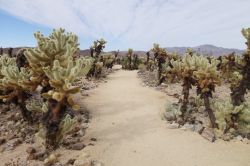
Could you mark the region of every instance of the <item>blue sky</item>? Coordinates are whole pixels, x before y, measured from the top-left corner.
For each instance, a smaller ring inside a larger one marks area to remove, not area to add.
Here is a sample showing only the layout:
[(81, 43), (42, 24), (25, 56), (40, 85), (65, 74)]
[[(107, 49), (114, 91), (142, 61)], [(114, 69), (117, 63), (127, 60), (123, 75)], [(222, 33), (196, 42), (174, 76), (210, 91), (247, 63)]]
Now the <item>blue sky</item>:
[(25, 46), (35, 46), (36, 42), (32, 34), (38, 30), (46, 35), (50, 33), (53, 28), (63, 27), (68, 31), (73, 32), (79, 36), (80, 47), (83, 49), (89, 47), (94, 40), (102, 37), (108, 41), (106, 50), (117, 50), (115, 49), (125, 50), (130, 47), (136, 50), (148, 50), (155, 41), (165, 47), (178, 46), (197, 46), (203, 44), (211, 44), (223, 47), (245, 49), (245, 41), (240, 32), (242, 27), (250, 27), (250, 20), (249, 16), (250, 6), (250, 0), (54, 0), (0, 0), (0, 46), (6, 47)]

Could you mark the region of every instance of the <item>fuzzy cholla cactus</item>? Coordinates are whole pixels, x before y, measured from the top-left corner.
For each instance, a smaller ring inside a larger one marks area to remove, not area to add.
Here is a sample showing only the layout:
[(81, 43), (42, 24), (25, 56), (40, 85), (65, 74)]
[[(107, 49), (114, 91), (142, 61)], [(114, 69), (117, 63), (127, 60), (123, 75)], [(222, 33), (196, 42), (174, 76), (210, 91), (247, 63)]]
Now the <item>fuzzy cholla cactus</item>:
[(73, 118), (69, 115), (66, 115), (64, 119), (61, 122), (59, 126), (59, 131), (57, 136), (56, 139), (57, 142), (60, 143), (63, 141), (64, 136), (68, 133), (73, 130), (73, 129), (76, 125), (77, 120), (75, 119), (77, 118)]
[(67, 67), (65, 67), (61, 66), (59, 61), (57, 60), (54, 61), (54, 64), (52, 69), (49, 67), (44, 67), (43, 69), (46, 75), (49, 79), (49, 83), (53, 89), (48, 92), (42, 95), (46, 98), (51, 98), (57, 101), (58, 102), (65, 102), (69, 105), (74, 109), (78, 109), (80, 107), (73, 102), (73, 96), (72, 96), (80, 91), (80, 87), (72, 87), (72, 83), (80, 76), (84, 75), (85, 70), (84, 69), (85, 67), (90, 68), (91, 64), (84, 63), (85, 59), (81, 58), (83, 59), (78, 59), (74, 61), (72, 59), (68, 61), (68, 63)]
[(93, 46), (91, 46), (91, 50), (95, 51), (92, 53), (94, 54), (95, 53), (94, 57), (98, 57), (105, 47), (105, 44), (108, 42), (106, 41), (105, 40), (101, 38), (101, 39), (94, 41)]
[[(35, 90), (36, 88), (32, 82), (32, 80), (33, 72), (29, 70), (26, 68), (21, 68), (20, 71), (16, 64), (16, 58), (10, 58), (6, 55), (3, 55), (0, 59), (1, 68), (0, 72), (1, 72), (0, 87), (0, 89), (5, 90), (11, 90), (16, 93), (18, 92), (16, 91), (29, 91), (31, 92)], [(1, 96), (1, 99), (8, 101), (10, 101), (12, 98), (10, 94), (8, 95)]]
[(103, 57), (103, 65), (107, 68), (112, 68), (113, 65), (116, 59), (116, 56), (112, 54), (104, 54)]
[(181, 59), (176, 60), (172, 59), (170, 62), (172, 66), (172, 68), (168, 68), (168, 77), (172, 77), (170, 78), (173, 79), (177, 76), (181, 81), (182, 79), (182, 88), (183, 86), (182, 92), (183, 96), (181, 108), (180, 109), (182, 113), (183, 119), (187, 110), (188, 102), (189, 104), (189, 91), (196, 82), (196, 81), (194, 78), (193, 72), (197, 70), (198, 66), (197, 66), (199, 57), (195, 55), (185, 54), (183, 58), (180, 60)]
[(150, 50), (157, 56), (167, 56), (167, 53), (165, 49), (160, 47), (160, 45), (156, 43), (154, 43), (153, 46), (154, 47)]
[(208, 59), (200, 55), (196, 62), (198, 67), (197, 66), (197, 71), (194, 71), (193, 75), (197, 83), (197, 94), (200, 95), (203, 100), (204, 100), (205, 110), (208, 114), (213, 128), (217, 127), (215, 115), (214, 115), (213, 111), (210, 106), (210, 98), (212, 98), (212, 94), (215, 90), (216, 85), (220, 85), (221, 80), (220, 79), (220, 73), (217, 69), (217, 64), (218, 66), (219, 61), (215, 59), (211, 59), (210, 61), (210, 63)]
[(53, 65), (54, 60), (58, 60), (61, 66), (65, 67), (68, 65), (68, 61), (72, 59), (74, 54), (79, 50), (78, 45), (79, 47), (77, 36), (72, 34), (73, 33), (65, 33), (65, 29), (60, 29), (58, 30), (54, 30), (52, 34), (48, 37), (44, 37), (40, 32), (35, 33), (35, 35), (34, 35), (37, 40), (38, 45), (36, 48), (32, 48), (28, 49), (25, 51), (25, 55), (29, 63), (33, 70), (38, 71), (42, 71), (42, 67), (51, 66)]
[(233, 106), (230, 101), (225, 101), (227, 102), (213, 102), (212, 107), (215, 111), (216, 121), (218, 125), (218, 129), (216, 131), (218, 137), (226, 138), (229, 139), (225, 136), (230, 136), (236, 132), (241, 134), (246, 135), (250, 133), (250, 107), (245, 103), (239, 106)]
[(201, 56), (200, 56), (198, 60), (195, 62), (197, 62), (198, 70), (193, 73), (194, 74), (194, 78), (197, 80), (198, 88), (199, 93), (204, 94), (208, 94), (211, 96), (210, 94), (215, 90), (215, 85), (219, 85), (220, 83), (220, 73), (217, 69), (217, 66), (219, 62), (218, 60), (213, 59), (212, 58), (210, 64), (208, 59)]
[(241, 32), (242, 32), (242, 34), (247, 40), (246, 45), (247, 43), (247, 53), (250, 57), (250, 28), (245, 28), (247, 29), (243, 28)]
[(16, 64), (16, 58), (9, 58), (8, 55), (3, 55), (0, 59), (0, 68), (1, 66), (0, 73), (0, 90), (3, 92), (0, 98), (1, 99), (6, 102), (14, 102), (18, 105), (19, 105), (22, 112), (23, 117), (25, 120), (32, 121), (30, 114), (30, 112), (26, 109), (25, 104), (25, 102), (29, 96), (30, 93), (35, 91), (36, 89), (36, 85), (37, 84), (32, 81), (33, 72), (31, 71), (27, 68), (21, 68), (19, 69)]
[[(38, 43), (38, 47), (27, 49), (24, 53), (29, 63), (30, 68), (34, 75), (32, 80), (43, 86), (43, 88), (41, 92), (47, 103), (47, 110), (45, 114), (44, 122), (46, 129), (46, 142), (47, 148), (54, 148), (58, 147), (57, 138), (60, 130), (60, 126), (62, 119), (67, 113), (71, 111), (71, 108), (78, 109), (79, 107), (73, 100), (73, 95), (80, 91), (80, 87), (73, 86), (75, 80), (89, 72), (89, 70), (93, 63), (92, 59), (81, 58), (77, 59), (74, 56), (79, 49), (78, 46), (79, 46), (77, 36), (71, 33), (67, 33), (62, 29), (54, 30), (52, 34), (48, 37), (44, 37), (40, 32), (34, 34)], [(41, 112), (46, 109), (41, 109), (41, 106), (37, 105), (28, 105), (28, 109), (40, 108)]]
[(133, 50), (134, 49), (130, 48), (128, 50), (128, 54), (127, 52), (128, 56), (132, 56), (133, 54)]
[(157, 61), (158, 73), (158, 84), (159, 86), (162, 82), (161, 77), (162, 79), (162, 75), (163, 65), (166, 61), (166, 60), (168, 57), (168, 55), (166, 49), (160, 47), (160, 45), (156, 43), (154, 43), (153, 46), (154, 47), (150, 50), (154, 53), (154, 57)]

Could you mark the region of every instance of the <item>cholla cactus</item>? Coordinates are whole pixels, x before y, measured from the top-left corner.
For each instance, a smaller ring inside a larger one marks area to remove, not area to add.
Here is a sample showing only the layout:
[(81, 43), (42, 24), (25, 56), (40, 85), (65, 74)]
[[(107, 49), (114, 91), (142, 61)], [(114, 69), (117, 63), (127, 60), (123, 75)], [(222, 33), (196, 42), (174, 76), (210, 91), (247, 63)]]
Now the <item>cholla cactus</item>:
[(245, 103), (239, 106), (233, 106), (230, 101), (225, 101), (227, 102), (214, 102), (212, 105), (212, 107), (215, 111), (216, 121), (218, 125), (218, 129), (216, 131), (218, 137), (230, 136), (230, 134), (235, 134), (230, 132), (234, 131), (239, 133), (243, 135), (246, 135), (250, 133), (250, 110), (249, 106)]
[(199, 57), (196, 62), (197, 64), (197, 70), (193, 72), (194, 78), (196, 80), (197, 84), (197, 94), (201, 96), (204, 100), (204, 103), (206, 110), (207, 111), (213, 128), (217, 127), (215, 120), (215, 117), (213, 111), (210, 107), (210, 102), (209, 98), (212, 98), (212, 92), (216, 91), (215, 90), (215, 87), (216, 85), (220, 85), (221, 80), (220, 79), (220, 73), (217, 69), (217, 66), (219, 62), (220, 61), (213, 59), (212, 58), (210, 64), (209, 61), (207, 58), (200, 56)]
[[(74, 103), (72, 94), (73, 95), (79, 92), (80, 91), (80, 87), (72, 87), (72, 82), (73, 84), (76, 79), (76, 78), (84, 74), (83, 72), (85, 67), (84, 60), (86, 59), (77, 59), (76, 61), (70, 60), (69, 59), (68, 65), (66, 68), (61, 66), (58, 60), (55, 60), (54, 63), (53, 68), (48, 67), (44, 67), (43, 69), (46, 75), (49, 79), (49, 83), (53, 89), (42, 95), (45, 97), (49, 99), (51, 98), (57, 101), (65, 104), (70, 106), (74, 109), (78, 109), (79, 106)], [(91, 65), (90, 63), (89, 66)]]
[(250, 57), (250, 28), (246, 28), (246, 29), (243, 28), (241, 32), (242, 32), (242, 34), (247, 40), (246, 44), (247, 46), (247, 53)]
[(155, 59), (157, 59), (158, 73), (158, 79), (159, 83), (157, 84), (161, 84), (161, 79), (163, 67), (162, 65), (167, 61), (165, 60), (169, 57), (168, 56), (166, 49), (160, 47), (159, 44), (154, 43), (153, 46), (153, 48), (151, 50), (154, 54)]
[(16, 62), (16, 58), (11, 58), (7, 55), (3, 55), (0, 59), (0, 68), (1, 66), (0, 75), (1, 75), (0, 82), (0, 88), (4, 93), (4, 94), (0, 96), (0, 100), (1, 99), (6, 102), (16, 102), (19, 106), (21, 110), (23, 117), (30, 122), (32, 121), (31, 115), (29, 111), (27, 110), (25, 106), (25, 102), (28, 98), (29, 97), (29, 93), (34, 92), (36, 89), (36, 83), (34, 83), (32, 79), (33, 74), (34, 73), (26, 68), (18, 68)]
[(61, 122), (59, 126), (59, 131), (56, 138), (56, 142), (60, 143), (62, 142), (65, 135), (71, 131), (72, 131), (72, 129), (76, 126), (76, 122), (77, 122), (76, 118), (72, 118), (70, 115), (66, 115), (66, 116)]
[[(55, 148), (58, 146), (57, 137), (60, 131), (60, 126), (62, 119), (67, 111), (72, 107), (74, 109), (78, 109), (79, 107), (73, 100), (73, 95), (80, 91), (80, 87), (76, 87), (72, 86), (72, 85), (77, 78), (86, 74), (89, 70), (92, 65), (93, 61), (90, 57), (90, 59), (83, 58), (77, 59), (74, 58), (75, 53), (79, 50), (78, 45), (78, 41), (77, 36), (70, 33), (66, 33), (62, 28), (58, 30), (54, 30), (52, 34), (48, 37), (44, 37), (41, 33), (34, 33), (39, 45), (35, 48), (30, 48), (25, 51), (25, 55), (29, 63), (30, 68), (33, 73), (32, 80), (37, 83), (37, 87), (39, 85), (45, 86), (44, 87), (41, 92), (48, 103), (48, 110), (45, 114), (44, 120), (44, 124), (46, 127), (46, 143), (47, 147)], [(33, 105), (27, 107), (32, 110), (34, 107)]]
[(182, 117), (184, 118), (187, 108), (189, 101), (189, 91), (192, 87), (192, 85), (195, 85), (196, 81), (193, 74), (198, 68), (198, 63), (199, 57), (195, 55), (195, 54), (191, 56), (190, 54), (185, 54), (182, 60), (176, 60), (176, 61), (172, 59), (170, 62), (171, 62), (172, 68), (169, 68), (169, 73), (168, 71), (169, 76), (167, 76), (172, 78), (173, 79), (176, 75), (181, 81), (182, 79), (182, 85), (183, 89), (182, 91), (183, 95), (182, 104), (180, 109), (182, 113)]
[(79, 50), (78, 45), (79, 47), (77, 36), (72, 34), (73, 33), (68, 33), (66, 34), (64, 29), (60, 29), (58, 30), (54, 30), (52, 34), (48, 37), (44, 37), (40, 32), (35, 33), (35, 37), (37, 40), (38, 46), (35, 48), (31, 48), (26, 50), (25, 54), (28, 61), (33, 70), (38, 71), (42, 71), (42, 67), (50, 66), (53, 65), (54, 60), (58, 60), (61, 66), (66, 67), (68, 63), (68, 61), (72, 59), (74, 54)]
[(103, 57), (103, 66), (105, 66), (107, 68), (112, 68), (116, 60), (116, 55), (110, 54), (106, 54), (102, 55)]
[(138, 56), (137, 54), (134, 54), (133, 49), (129, 48), (127, 52), (127, 56), (123, 57), (122, 60), (122, 68), (124, 69), (133, 70), (137, 70), (139, 67), (140, 63), (142, 63), (142, 61)]
[(50, 86), (48, 85), (48, 79), (44, 73), (43, 67), (48, 67), (52, 68), (54, 63), (54, 60), (58, 60), (61, 66), (66, 67), (67, 67), (69, 61), (73, 59), (74, 54), (79, 50), (78, 45), (79, 47), (77, 36), (72, 34), (73, 33), (65, 33), (65, 29), (59, 29), (57, 30), (53, 30), (53, 32), (49, 37), (45, 37), (39, 32), (35, 33), (34, 35), (37, 40), (38, 46), (34, 48), (30, 48), (25, 50), (24, 54), (28, 61), (32, 71), (34, 72), (33, 80), (37, 82), (37, 86), (42, 84), (45, 89), (51, 89), (46, 87)]
[(94, 41), (93, 47), (92, 45), (90, 48), (91, 53), (91, 57), (95, 58), (94, 59), (93, 64), (92, 64), (91, 68), (87, 74), (87, 76), (88, 78), (94, 76), (96, 78), (100, 77), (101, 71), (102, 71), (103, 63), (103, 59), (102, 55), (100, 58), (99, 56), (105, 47), (106, 42), (107, 43), (104, 39), (101, 39), (99, 40)]
[(245, 102), (245, 100), (244, 96), (250, 88), (250, 83), (249, 85), (250, 79), (250, 32), (250, 28), (246, 28), (248, 29), (242, 29), (242, 34), (246, 39), (247, 48), (246, 53), (244, 53), (242, 57), (237, 56), (233, 53), (227, 56), (219, 57), (220, 63), (217, 67), (222, 71), (222, 75), (224, 79), (226, 79), (230, 84), (231, 94), (231, 100), (234, 106), (238, 106)]
[(48, 112), (48, 102), (44, 102), (41, 100), (33, 99), (29, 99), (31, 100), (27, 100), (26, 103), (26, 107), (29, 111), (34, 112), (40, 112), (44, 113)]
[(128, 51), (127, 55), (128, 61), (128, 69), (131, 70), (132, 68), (132, 61), (133, 49), (129, 48)]
[(94, 41), (93, 46), (91, 46), (91, 50), (92, 50), (94, 55), (92, 56), (97, 57), (98, 57), (105, 47), (105, 45), (107, 42), (103, 39), (102, 38), (99, 40)]
[[(194, 52), (195, 53), (193, 49), (191, 48), (187, 48), (186, 53), (190, 55), (191, 56), (193, 56)], [(196, 55), (197, 55), (197, 54), (196, 53)]]

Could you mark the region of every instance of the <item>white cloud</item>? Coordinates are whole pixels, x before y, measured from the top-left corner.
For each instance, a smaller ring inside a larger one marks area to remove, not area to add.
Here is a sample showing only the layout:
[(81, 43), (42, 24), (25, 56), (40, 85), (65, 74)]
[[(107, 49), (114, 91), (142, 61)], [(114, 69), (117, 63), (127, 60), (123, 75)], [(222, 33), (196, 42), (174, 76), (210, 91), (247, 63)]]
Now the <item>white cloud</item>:
[(17, 17), (27, 21), (55, 28), (63, 27), (78, 34), (84, 40), (84, 38), (92, 39), (102, 37), (111, 42), (108, 48), (113, 49), (119, 48), (124, 49), (131, 47), (138, 49), (149, 49), (153, 42), (158, 42), (164, 46), (194, 46), (202, 44), (212, 44), (220, 46), (229, 47), (244, 48), (244, 40), (240, 33), (241, 27), (250, 27), (250, 22), (248, 14), (250, 10), (250, 1), (248, 0), (163, 0), (59, 0), (55, 1), (47, 0), (0, 0), (0, 9), (4, 10)]

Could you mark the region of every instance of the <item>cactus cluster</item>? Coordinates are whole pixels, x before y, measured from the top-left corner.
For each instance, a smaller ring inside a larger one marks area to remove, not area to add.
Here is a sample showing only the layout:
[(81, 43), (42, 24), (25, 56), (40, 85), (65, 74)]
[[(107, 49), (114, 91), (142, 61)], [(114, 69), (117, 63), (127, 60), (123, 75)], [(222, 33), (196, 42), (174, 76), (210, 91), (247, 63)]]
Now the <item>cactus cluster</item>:
[(122, 60), (122, 67), (123, 69), (132, 70), (136, 70), (138, 69), (141, 62), (141, 61), (138, 56), (138, 55), (134, 53), (133, 49), (129, 48), (127, 52), (127, 54)]
[(218, 129), (216, 129), (216, 132), (218, 136), (224, 139), (230, 139), (234, 134), (238, 134), (238, 133), (244, 136), (247, 136), (250, 132), (250, 107), (246, 104), (248, 103), (244, 103), (239, 106), (235, 106), (230, 102), (232, 101), (219, 102), (215, 101), (212, 105), (213, 109), (216, 110), (215, 113), (216, 121), (218, 125)]
[[(71, 129), (73, 119), (66, 114), (72, 109), (79, 109), (79, 106), (75, 102), (72, 96), (80, 91), (80, 87), (73, 86), (75, 80), (87, 74), (93, 62), (93, 59), (83, 58), (76, 58), (75, 56), (79, 46), (77, 36), (71, 33), (65, 33), (64, 29), (53, 30), (51, 35), (47, 37), (43, 36), (39, 31), (34, 35), (37, 40), (37, 47), (24, 49), (20, 50), (16, 57), (11, 58), (10, 56), (4, 55), (0, 57), (0, 88), (2, 92), (0, 98), (4, 101), (9, 102), (13, 101), (20, 105), (24, 117), (28, 120), (32, 120), (31, 113), (33, 111), (40, 111), (44, 114), (43, 121), (46, 133), (46, 141), (47, 147), (57, 148), (59, 142), (58, 139), (64, 133)], [(29, 97), (35, 93), (40, 93), (43, 98), (43, 101), (28, 101)], [(42, 87), (41, 91), (38, 87)]]
[(104, 66), (104, 62), (102, 61), (104, 61), (103, 56), (100, 55), (105, 47), (106, 42), (107, 43), (104, 39), (102, 39), (94, 41), (93, 45), (90, 48), (90, 55), (93, 59), (93, 63), (88, 73), (87, 72), (87, 76), (88, 78), (92, 77), (99, 78), (101, 74), (103, 66)]
[[(175, 78), (182, 80), (183, 94), (183, 98), (179, 100), (181, 104), (179, 108), (170, 106), (168, 105), (167, 110), (169, 116), (171, 111), (176, 118), (175, 119), (178, 123), (182, 124), (190, 120), (188, 120), (190, 112), (189, 110), (190, 102), (189, 91), (192, 87), (196, 87), (197, 96), (198, 96), (203, 100), (201, 104), (205, 106), (205, 110), (208, 114), (211, 122), (211, 127), (215, 129), (218, 137), (222, 137), (229, 140), (232, 135), (242, 134), (245, 137), (249, 137), (250, 129), (249, 127), (250, 121), (249, 122), (250, 112), (249, 105), (247, 104), (244, 96), (250, 88), (250, 36), (250, 29), (242, 29), (242, 34), (247, 40), (247, 49), (243, 56), (239, 56), (234, 53), (224, 56), (218, 58), (202, 56), (189, 49), (182, 58), (169, 58), (169, 63), (163, 63), (166, 72), (165, 77), (170, 80)], [(224, 102), (220, 101), (220, 102), (213, 99), (213, 92), (215, 91), (215, 87), (220, 85), (222, 81), (228, 82), (230, 84), (231, 94), (231, 101)], [(159, 48), (156, 44), (155, 50), (159, 50)]]
[(183, 97), (181, 100), (181, 104), (180, 109), (181, 115), (179, 121), (182, 125), (189, 117), (189, 113), (188, 109), (189, 103), (189, 96), (190, 90), (193, 86), (197, 88), (197, 94), (200, 98), (204, 100), (205, 107), (205, 111), (207, 111), (209, 115), (211, 122), (212, 127), (216, 127), (215, 119), (213, 111), (210, 107), (210, 98), (212, 98), (212, 93), (215, 89), (215, 86), (220, 84), (220, 73), (217, 69), (217, 64), (218, 66), (219, 61), (215, 59), (209, 59), (203, 56), (198, 55), (191, 50), (187, 50), (187, 53), (180, 59), (176, 58), (172, 58), (169, 63), (167, 69), (167, 74), (164, 76), (171, 80), (176, 78), (182, 81), (182, 87), (183, 87), (182, 91)]
[(245, 53), (244, 53), (242, 57), (237, 56), (233, 53), (227, 56), (219, 57), (220, 63), (218, 66), (224, 76), (224, 79), (230, 82), (231, 96), (231, 100), (234, 106), (238, 106), (245, 102), (245, 95), (250, 88), (250, 83), (249, 85), (250, 79), (250, 32), (250, 28), (246, 28), (248, 29), (242, 29), (242, 34), (245, 38), (247, 40), (246, 45), (247, 45), (247, 49)]

